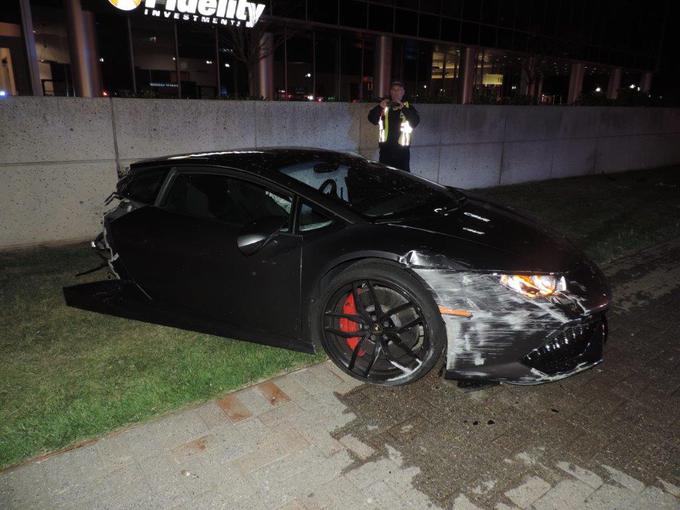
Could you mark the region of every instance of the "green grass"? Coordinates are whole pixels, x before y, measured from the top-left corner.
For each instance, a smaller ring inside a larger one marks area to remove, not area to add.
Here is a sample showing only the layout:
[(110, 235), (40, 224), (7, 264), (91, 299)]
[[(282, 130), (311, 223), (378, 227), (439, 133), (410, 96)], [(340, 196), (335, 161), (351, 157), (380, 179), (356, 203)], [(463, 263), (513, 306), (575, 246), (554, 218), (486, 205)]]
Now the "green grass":
[(619, 256), (628, 251), (642, 248), (680, 235), (680, 166), (660, 169), (554, 180), (477, 190), (479, 195), (533, 216), (548, 225), (565, 234), (594, 260), (599, 263), (604, 263)]
[[(96, 436), (126, 424), (140, 421), (192, 402), (204, 400), (271, 375), (323, 359), (302, 354), (81, 311), (63, 306), (61, 286), (75, 283), (74, 273), (99, 263), (86, 245), (73, 246), (0, 252), (0, 466), (6, 466), (32, 456)], [(528, 212), (565, 233), (600, 263), (630, 250), (640, 248), (680, 235), (680, 168), (644, 172), (570, 179), (482, 190), (478, 194)], [(99, 273), (88, 279), (101, 278)]]
[(90, 313), (65, 307), (61, 293), (62, 286), (76, 282), (73, 273), (99, 264), (86, 245), (0, 253), (0, 426), (0, 466), (5, 466), (37, 454), (66, 446), (76, 441), (95, 436), (126, 424), (143, 420), (194, 401), (204, 400), (249, 383), (324, 358), (284, 350)]

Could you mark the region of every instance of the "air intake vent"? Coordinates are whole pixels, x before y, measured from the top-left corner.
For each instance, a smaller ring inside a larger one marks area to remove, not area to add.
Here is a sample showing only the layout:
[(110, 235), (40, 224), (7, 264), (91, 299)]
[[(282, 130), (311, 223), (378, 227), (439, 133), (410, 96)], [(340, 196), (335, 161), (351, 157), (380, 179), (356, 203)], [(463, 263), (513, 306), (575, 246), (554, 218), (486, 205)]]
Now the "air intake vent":
[(595, 320), (566, 328), (553, 334), (545, 345), (533, 350), (524, 357), (523, 363), (548, 375), (555, 375), (572, 371), (582, 362), (592, 362), (599, 361), (602, 356), (602, 346), (606, 340), (607, 332), (606, 320), (602, 317)]

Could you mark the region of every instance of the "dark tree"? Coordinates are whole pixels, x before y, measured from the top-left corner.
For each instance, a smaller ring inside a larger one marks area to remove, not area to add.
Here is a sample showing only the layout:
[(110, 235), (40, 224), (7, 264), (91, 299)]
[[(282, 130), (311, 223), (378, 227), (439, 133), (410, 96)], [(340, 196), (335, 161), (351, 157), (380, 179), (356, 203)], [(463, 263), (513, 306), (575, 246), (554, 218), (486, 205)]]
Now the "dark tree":
[(248, 84), (248, 93), (250, 97), (258, 96), (257, 77), (258, 65), (261, 60), (274, 54), (277, 48), (296, 33), (289, 29), (275, 30), (267, 23), (261, 21), (253, 27), (248, 27), (243, 24), (239, 26), (233, 25), (227, 27), (227, 38), (232, 48), (234, 58), (244, 64), (247, 70)]

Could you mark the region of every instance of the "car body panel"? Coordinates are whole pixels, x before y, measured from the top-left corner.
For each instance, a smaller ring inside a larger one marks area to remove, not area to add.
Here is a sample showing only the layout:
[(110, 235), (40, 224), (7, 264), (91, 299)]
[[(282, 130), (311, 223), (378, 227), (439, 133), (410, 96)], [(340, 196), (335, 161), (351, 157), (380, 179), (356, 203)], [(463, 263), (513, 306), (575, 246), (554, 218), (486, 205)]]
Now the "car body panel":
[[(606, 332), (605, 313), (610, 303), (610, 291), (600, 271), (564, 237), (511, 210), (455, 191), (459, 199), (455, 206), (443, 208), (420, 207), (400, 216), (375, 219), (367, 218), (338, 199), (331, 198), (275, 169), (283, 165), (308, 160), (348, 165), (354, 173), (347, 176), (359, 184), (366, 161), (359, 156), (316, 149), (280, 148), (231, 151), (174, 156), (136, 163), (118, 187), (121, 204), (105, 216), (101, 247), (108, 255), (112, 269), (125, 285), (65, 289), (68, 304), (101, 311), (113, 302), (118, 316), (124, 307), (144, 309), (142, 320), (172, 325), (169, 314), (183, 317), (180, 327), (311, 352), (317, 341), (310, 320), (322, 289), (333, 274), (355, 261), (367, 259), (390, 260), (418, 278), (440, 308), (466, 310), (469, 317), (441, 314), (447, 333), (447, 375), (454, 378), (502, 380), (526, 384), (555, 380), (600, 363)], [(279, 232), (254, 255), (244, 255), (235, 244), (240, 232), (224, 224), (174, 214), (162, 208), (163, 196), (175, 175), (197, 170), (242, 178), (293, 198), (293, 225), (289, 232)], [(549, 298), (528, 298), (500, 284), (500, 274), (549, 274), (564, 277), (568, 288)], [(170, 170), (154, 204), (141, 206), (124, 197), (125, 183), (146, 171), (166, 167)], [(328, 225), (308, 232), (299, 228), (301, 204), (308, 205), (328, 219)], [(570, 353), (570, 363), (557, 364), (554, 353)], [(577, 351), (573, 341), (563, 341), (566, 334), (579, 339)], [(140, 319), (140, 314), (130, 310), (126, 316)], [(127, 306), (125, 296), (135, 294)], [(88, 291), (94, 304), (87, 305)]]
[(220, 320), (165, 305), (151, 299), (132, 281), (113, 279), (64, 287), (63, 292), (66, 304), (76, 308), (117, 317), (229, 338), (234, 338), (265, 345), (274, 346), (307, 353), (315, 353), (314, 347), (297, 337), (288, 337), (278, 334), (269, 334), (239, 325), (228, 324)]
[[(300, 334), (300, 282), (301, 237), (291, 234), (281, 233), (255, 254), (246, 257), (238, 248), (236, 241), (239, 232), (227, 225), (175, 214), (153, 207), (143, 207), (113, 223), (110, 232), (113, 238), (118, 240), (118, 253), (137, 283), (148, 295), (172, 307), (188, 309), (195, 313), (236, 325), (242, 323), (261, 324), (264, 332), (294, 337)], [(253, 294), (257, 295), (255, 306)]]
[[(563, 334), (571, 327), (587, 325), (601, 320), (602, 307), (587, 308), (581, 296), (565, 293), (548, 299), (528, 298), (500, 285), (498, 274), (494, 273), (418, 268), (416, 272), (431, 288), (437, 304), (449, 308), (470, 311), (470, 317), (444, 315), (448, 339), (446, 368), (449, 376), (454, 378), (510, 380), (520, 383), (540, 382), (562, 378), (570, 375), (580, 368), (577, 359), (573, 365), (555, 373), (545, 373), (522, 361), (525, 356)], [(599, 349), (595, 346), (595, 358), (587, 357), (587, 364), (592, 365), (601, 362), (601, 344)], [(575, 338), (567, 341), (575, 342)]]

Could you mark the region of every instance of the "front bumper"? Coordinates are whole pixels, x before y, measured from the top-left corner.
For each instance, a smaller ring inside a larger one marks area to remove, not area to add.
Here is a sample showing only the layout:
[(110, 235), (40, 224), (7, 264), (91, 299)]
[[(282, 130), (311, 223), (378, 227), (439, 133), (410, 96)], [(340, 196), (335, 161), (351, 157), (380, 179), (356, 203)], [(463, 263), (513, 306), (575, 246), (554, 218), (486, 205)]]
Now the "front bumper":
[(472, 313), (469, 318), (442, 314), (447, 332), (446, 378), (512, 382), (516, 384), (536, 384), (558, 380), (602, 363), (603, 347), (607, 337), (606, 311), (609, 305), (609, 290), (601, 274), (594, 266), (578, 268), (567, 276), (569, 291), (549, 298), (530, 299), (501, 285), (497, 274), (437, 269), (413, 268), (417, 275), (429, 286), (438, 305), (449, 308), (466, 310)]
[[(506, 348), (498, 351), (498, 346), (490, 347), (488, 343), (468, 335), (463, 343), (471, 347), (476, 344), (476, 350), (471, 360), (454, 345), (458, 342), (453, 339), (453, 351), (458, 351), (456, 356), (447, 358), (446, 377), (450, 379), (497, 381), (528, 385), (556, 381), (593, 367), (603, 362), (603, 351), (607, 336), (606, 316), (601, 314), (597, 317), (587, 317), (574, 321), (563, 327), (549, 332), (507, 332), (506, 342)], [(451, 325), (447, 317), (447, 335), (459, 330), (458, 325)]]
[(551, 378), (560, 378), (577, 372), (584, 368), (598, 364), (602, 361), (604, 344), (607, 338), (607, 325), (606, 316), (602, 315), (580, 324), (571, 325), (551, 335), (545, 344), (531, 351), (522, 358), (522, 363), (535, 371), (535, 375)]

